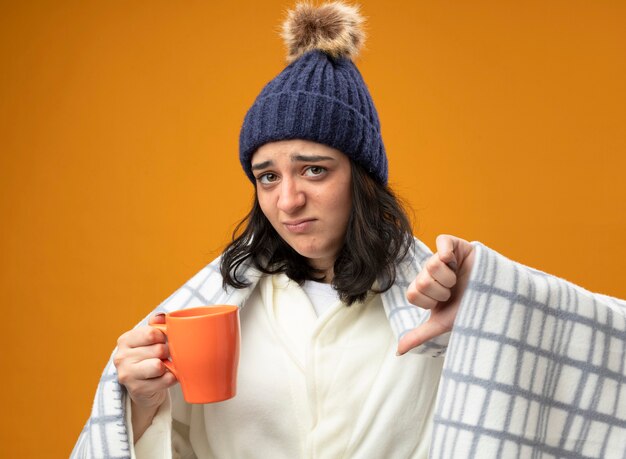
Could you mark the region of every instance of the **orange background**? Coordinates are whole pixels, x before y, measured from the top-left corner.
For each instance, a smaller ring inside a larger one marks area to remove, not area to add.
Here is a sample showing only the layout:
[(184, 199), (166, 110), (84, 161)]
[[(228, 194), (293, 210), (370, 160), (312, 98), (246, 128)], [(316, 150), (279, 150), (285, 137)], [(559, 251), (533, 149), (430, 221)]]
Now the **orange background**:
[[(238, 132), (243, 116), (262, 86), (284, 67), (284, 52), (277, 30), (288, 2), (115, 1), (0, 1), (0, 278), (3, 361), (0, 457), (67, 457), (89, 413), (99, 374), (118, 337), (218, 253), (250, 203), (252, 189), (240, 169), (237, 157)], [(391, 166), (390, 181), (415, 210), (416, 232), (430, 246), (441, 231), (481, 241), (513, 259), (563, 277), (596, 291), (626, 298), (623, 264), (626, 257), (625, 167), (626, 85), (626, 2), (614, 1), (436, 1), (362, 1), (370, 38), (359, 64), (379, 109)]]

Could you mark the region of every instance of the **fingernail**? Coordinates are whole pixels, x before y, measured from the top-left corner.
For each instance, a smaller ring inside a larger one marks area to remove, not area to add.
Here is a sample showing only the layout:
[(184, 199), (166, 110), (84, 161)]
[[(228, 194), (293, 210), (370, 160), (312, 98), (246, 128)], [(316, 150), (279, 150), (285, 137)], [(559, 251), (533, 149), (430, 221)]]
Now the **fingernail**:
[(452, 271), (456, 273), (458, 267), (456, 261), (451, 261), (445, 264), (452, 270)]

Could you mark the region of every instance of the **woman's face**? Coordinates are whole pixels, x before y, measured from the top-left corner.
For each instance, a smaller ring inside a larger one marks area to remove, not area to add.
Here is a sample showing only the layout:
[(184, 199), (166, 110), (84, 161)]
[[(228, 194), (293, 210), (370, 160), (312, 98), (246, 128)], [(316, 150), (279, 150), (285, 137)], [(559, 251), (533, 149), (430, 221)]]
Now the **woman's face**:
[(337, 150), (319, 143), (298, 139), (268, 143), (259, 148), (252, 157), (251, 163), (253, 173), (256, 178), (258, 200), (263, 213), (281, 237), (297, 252), (308, 259), (313, 267), (324, 270), (332, 277), (332, 267), (344, 241), (352, 205), (351, 186), (351, 167), (349, 158)]

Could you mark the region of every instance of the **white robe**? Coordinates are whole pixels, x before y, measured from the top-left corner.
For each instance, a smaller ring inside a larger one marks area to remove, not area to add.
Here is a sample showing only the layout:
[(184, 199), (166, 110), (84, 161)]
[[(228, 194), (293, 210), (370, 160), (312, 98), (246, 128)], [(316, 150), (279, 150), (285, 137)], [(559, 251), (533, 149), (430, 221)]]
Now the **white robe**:
[[(189, 405), (184, 402), (179, 386), (172, 389), (171, 402), (161, 407), (152, 425), (134, 447), (134, 457), (154, 459), (176, 457), (221, 458), (374, 458), (426, 458), (430, 442), (434, 404), (443, 360), (417, 355), (409, 355), (399, 359), (395, 354), (397, 342), (388, 324), (380, 296), (372, 295), (364, 302), (347, 307), (338, 300), (318, 318), (304, 290), (284, 275), (264, 277), (253, 292), (246, 307), (241, 311), (242, 345), (238, 381), (238, 392), (235, 398), (225, 402), (203, 405)], [(172, 418), (175, 430), (171, 435)]]

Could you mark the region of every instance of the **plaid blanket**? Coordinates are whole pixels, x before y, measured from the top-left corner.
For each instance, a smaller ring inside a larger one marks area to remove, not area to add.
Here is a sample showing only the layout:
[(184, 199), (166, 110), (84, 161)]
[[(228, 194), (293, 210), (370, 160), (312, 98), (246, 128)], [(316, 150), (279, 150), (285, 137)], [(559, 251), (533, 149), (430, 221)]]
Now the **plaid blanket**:
[[(430, 454), (431, 458), (626, 458), (626, 301), (592, 293), (565, 281), (514, 262), (478, 243), (473, 243), (477, 252), (470, 280), (451, 334), (444, 335), (412, 351), (432, 356), (446, 355), (439, 387)], [(71, 458), (130, 458), (130, 445), (125, 423), (125, 391), (117, 380), (115, 366), (109, 360), (100, 379), (91, 414), (72, 452)], [(245, 275), (252, 283), (248, 289), (222, 289), (218, 258), (202, 270), (152, 312), (164, 312), (206, 304), (238, 304), (241, 308), (262, 274), (249, 267)], [(428, 318), (428, 313), (407, 303), (404, 292), (431, 254), (427, 247), (417, 240), (414, 250), (400, 266), (397, 283), (381, 297), (390, 325), (398, 338)]]

